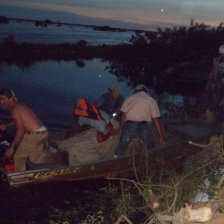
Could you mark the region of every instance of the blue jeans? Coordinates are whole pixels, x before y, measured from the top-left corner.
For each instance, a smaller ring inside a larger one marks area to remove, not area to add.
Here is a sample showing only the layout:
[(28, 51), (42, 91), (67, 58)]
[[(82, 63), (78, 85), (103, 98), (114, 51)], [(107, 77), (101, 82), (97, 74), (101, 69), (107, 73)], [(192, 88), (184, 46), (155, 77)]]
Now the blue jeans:
[(127, 121), (126, 121), (123, 126), (119, 144), (115, 151), (115, 155), (121, 156), (122, 154), (123, 156), (125, 151), (128, 147), (130, 142), (134, 139), (140, 139), (146, 143), (147, 149), (153, 148), (155, 145), (153, 140), (153, 136), (151, 128), (147, 123), (146, 121), (139, 122)]

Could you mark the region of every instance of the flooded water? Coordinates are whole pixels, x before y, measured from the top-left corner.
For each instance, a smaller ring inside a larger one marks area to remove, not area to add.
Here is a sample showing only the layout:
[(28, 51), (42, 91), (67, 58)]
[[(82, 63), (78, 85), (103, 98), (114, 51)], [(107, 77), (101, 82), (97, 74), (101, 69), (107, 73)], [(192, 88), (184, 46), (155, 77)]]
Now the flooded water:
[[(103, 93), (107, 92), (110, 86), (115, 83), (119, 83), (122, 90), (122, 95), (125, 97), (129, 96), (133, 91), (133, 87), (129, 86), (124, 82), (119, 82), (116, 76), (106, 70), (107, 62), (103, 62), (99, 59), (95, 59), (90, 61), (84, 61), (85, 66), (80, 68), (74, 61), (63, 61), (59, 62), (53, 61), (38, 62), (25, 69), (23, 69), (15, 65), (8, 65), (4, 63), (0, 65), (0, 89), (5, 88), (12, 88), (19, 99), (29, 105), (48, 128), (55, 129), (67, 128), (71, 119), (73, 108), (78, 98), (83, 97), (87, 99), (91, 102), (95, 102)], [(164, 95), (164, 99), (160, 99), (161, 102), (168, 101), (176, 102), (178, 104), (182, 104), (184, 98), (180, 95), (170, 95), (166, 93)], [(0, 120), (2, 121), (9, 118), (9, 113), (0, 106)]]
[(66, 25), (58, 26), (55, 24), (48, 25), (47, 27), (43, 27), (39, 28), (35, 26), (34, 22), (21, 22), (9, 20), (11, 21), (7, 24), (0, 24), (0, 41), (6, 38), (10, 34), (14, 36), (17, 42), (42, 43), (52, 44), (59, 43), (76, 43), (80, 40), (84, 40), (90, 45), (106, 44), (110, 44), (115, 45), (113, 44), (127, 43), (135, 32), (130, 31), (124, 32), (118, 32), (94, 30), (93, 28), (89, 27), (90, 28), (80, 26), (76, 26)]
[[(82, 68), (78, 67), (75, 62), (66, 62), (64, 61), (59, 63), (54, 61), (40, 62), (36, 63), (24, 70), (14, 65), (9, 66), (5, 64), (1, 64), (0, 75), (0, 88), (4, 88), (6, 87), (14, 89), (18, 98), (19, 99), (27, 103), (37, 114), (46, 125), (51, 128), (65, 128), (68, 124), (76, 101), (79, 97), (83, 97), (93, 102), (97, 100), (100, 95), (108, 91), (108, 88), (114, 83), (118, 82), (117, 78), (113, 75), (105, 70), (107, 63), (101, 62), (98, 58), (91, 61), (85, 61), (85, 66)], [(124, 82), (119, 84), (121, 85), (123, 95), (126, 96), (131, 93), (131, 90)], [(1, 120), (8, 114), (1, 108)]]

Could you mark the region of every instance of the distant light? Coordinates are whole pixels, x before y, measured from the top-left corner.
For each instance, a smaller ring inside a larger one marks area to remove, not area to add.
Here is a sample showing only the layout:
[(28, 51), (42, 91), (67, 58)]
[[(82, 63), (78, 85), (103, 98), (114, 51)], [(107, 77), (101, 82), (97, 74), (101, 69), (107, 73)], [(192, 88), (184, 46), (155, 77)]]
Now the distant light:
[(98, 75), (99, 78), (103, 77), (101, 76), (103, 75)]
[(166, 10), (162, 9), (159, 11), (163, 12)]

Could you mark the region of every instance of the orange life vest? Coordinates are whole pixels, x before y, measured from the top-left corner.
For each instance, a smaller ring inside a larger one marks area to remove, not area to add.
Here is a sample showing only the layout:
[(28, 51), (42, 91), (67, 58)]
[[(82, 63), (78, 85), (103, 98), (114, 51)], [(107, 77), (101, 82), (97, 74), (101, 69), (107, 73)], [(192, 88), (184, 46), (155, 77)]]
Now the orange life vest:
[(88, 102), (87, 101), (87, 100), (83, 98), (79, 98), (77, 102), (77, 104), (75, 108), (74, 109), (73, 113), (76, 115), (77, 115), (93, 119), (98, 120), (105, 122), (105, 121), (101, 116), (98, 110), (95, 105)]

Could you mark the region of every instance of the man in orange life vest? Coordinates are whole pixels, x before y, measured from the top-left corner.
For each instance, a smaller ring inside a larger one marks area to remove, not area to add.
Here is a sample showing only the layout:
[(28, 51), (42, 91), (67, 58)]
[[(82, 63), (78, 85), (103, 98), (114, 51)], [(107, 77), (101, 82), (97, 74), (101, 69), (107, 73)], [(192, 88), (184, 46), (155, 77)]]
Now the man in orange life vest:
[(97, 141), (100, 142), (104, 141), (110, 136), (113, 134), (113, 130), (112, 127), (109, 122), (106, 122), (102, 117), (99, 111), (95, 105), (90, 103), (85, 99), (83, 98), (79, 98), (81, 99), (78, 99), (76, 107), (74, 109), (74, 115), (79, 116), (79, 125), (81, 125), (81, 126), (85, 124), (89, 125), (97, 129)]

